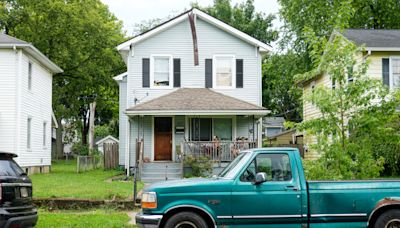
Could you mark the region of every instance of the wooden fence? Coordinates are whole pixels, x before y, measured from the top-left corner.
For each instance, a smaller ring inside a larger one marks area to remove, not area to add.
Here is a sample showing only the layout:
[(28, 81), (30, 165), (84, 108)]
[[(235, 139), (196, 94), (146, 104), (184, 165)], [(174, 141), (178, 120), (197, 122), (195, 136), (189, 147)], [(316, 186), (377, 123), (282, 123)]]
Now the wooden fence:
[(119, 149), (118, 144), (114, 143), (105, 143), (103, 144), (104, 158), (104, 168), (105, 170), (116, 169), (119, 165)]
[(102, 167), (103, 165), (103, 157), (101, 156), (77, 156), (77, 171), (78, 173), (91, 170), (97, 169)]

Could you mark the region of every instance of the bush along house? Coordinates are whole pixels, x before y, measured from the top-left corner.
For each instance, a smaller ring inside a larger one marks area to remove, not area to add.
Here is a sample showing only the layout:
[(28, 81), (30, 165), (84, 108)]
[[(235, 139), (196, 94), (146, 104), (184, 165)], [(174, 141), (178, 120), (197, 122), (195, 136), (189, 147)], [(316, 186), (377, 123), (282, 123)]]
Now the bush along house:
[(192, 9), (164, 23), (121, 44), (117, 47), (127, 66), (127, 72), (115, 77), (119, 84), (120, 92), (120, 161), (120, 165), (126, 167), (128, 175), (133, 167), (137, 167), (142, 181), (150, 182), (168, 179), (176, 179), (182, 176), (182, 161), (185, 156), (206, 157), (215, 162), (215, 168), (221, 168), (233, 159), (240, 150), (262, 146), (262, 119), (269, 111), (262, 107), (262, 95), (261, 68), (262, 56), (270, 50), (270, 46), (240, 31), (197, 9)]

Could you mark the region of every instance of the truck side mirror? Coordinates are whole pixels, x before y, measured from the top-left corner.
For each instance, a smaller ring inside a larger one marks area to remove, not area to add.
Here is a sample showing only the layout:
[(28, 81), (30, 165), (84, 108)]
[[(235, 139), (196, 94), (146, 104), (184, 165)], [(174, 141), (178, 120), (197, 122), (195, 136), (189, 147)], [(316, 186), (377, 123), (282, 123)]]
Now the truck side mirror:
[(256, 185), (266, 182), (266, 178), (267, 174), (264, 172), (259, 172), (258, 174), (257, 172), (254, 183)]

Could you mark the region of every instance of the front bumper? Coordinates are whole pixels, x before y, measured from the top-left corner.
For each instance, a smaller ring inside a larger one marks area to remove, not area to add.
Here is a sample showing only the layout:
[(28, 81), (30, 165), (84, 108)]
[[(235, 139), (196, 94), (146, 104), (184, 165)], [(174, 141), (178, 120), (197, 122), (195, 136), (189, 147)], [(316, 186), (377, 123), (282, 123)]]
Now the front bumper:
[(0, 208), (0, 227), (8, 228), (9, 227), (34, 227), (36, 224), (38, 219), (37, 210), (32, 207), (27, 207), (32, 209), (28, 210), (22, 210), (25, 208), (21, 207), (21, 208), (16, 207), (14, 208), (7, 208), (8, 210), (3, 209), (5, 208)]
[(153, 215), (145, 214), (139, 213), (141, 214), (137, 214), (135, 218), (136, 219), (136, 223), (138, 226), (138, 228), (158, 228), (159, 224), (163, 217), (163, 215)]

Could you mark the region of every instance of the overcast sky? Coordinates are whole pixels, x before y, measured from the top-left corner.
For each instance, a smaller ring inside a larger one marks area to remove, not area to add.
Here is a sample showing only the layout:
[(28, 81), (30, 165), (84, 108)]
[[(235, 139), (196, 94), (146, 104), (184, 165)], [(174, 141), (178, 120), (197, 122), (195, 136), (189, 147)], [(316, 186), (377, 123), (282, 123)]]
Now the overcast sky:
[[(127, 35), (132, 35), (135, 24), (140, 23), (141, 21), (158, 18), (163, 18), (183, 12), (184, 9), (189, 9), (192, 0), (100, 0), (104, 3), (108, 5), (111, 12), (115, 14), (116, 17), (123, 21), (125, 30), (127, 31)], [(256, 11), (260, 11), (269, 14), (271, 13), (276, 14), (279, 10), (279, 5), (276, 0), (254, 0)], [(207, 6), (212, 4), (214, 0), (196, 0), (202, 6)], [(278, 20), (274, 20), (274, 27), (278, 27), (282, 24)], [(234, 4), (242, 2), (245, 0), (232, 0)]]

